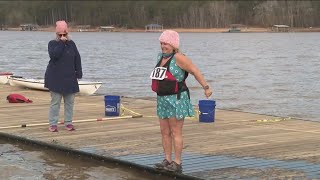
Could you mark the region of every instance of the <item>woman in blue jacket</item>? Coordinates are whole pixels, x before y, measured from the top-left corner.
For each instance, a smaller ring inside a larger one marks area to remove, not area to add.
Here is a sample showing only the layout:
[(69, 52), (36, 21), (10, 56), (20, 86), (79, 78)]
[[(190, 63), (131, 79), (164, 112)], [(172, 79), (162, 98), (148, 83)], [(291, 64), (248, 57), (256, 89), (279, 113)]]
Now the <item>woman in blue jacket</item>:
[(45, 77), (45, 87), (49, 89), (51, 96), (51, 103), (49, 113), (49, 131), (54, 132), (58, 132), (57, 123), (58, 125), (60, 107), (62, 96), (64, 100), (64, 120), (65, 128), (70, 131), (75, 130), (72, 124), (75, 93), (79, 92), (78, 79), (82, 79), (82, 71), (81, 58), (77, 48), (74, 42), (69, 38), (68, 33), (68, 29), (66, 21), (56, 21), (56, 40), (51, 40), (48, 44), (48, 51), (50, 59), (49, 63), (46, 70)]

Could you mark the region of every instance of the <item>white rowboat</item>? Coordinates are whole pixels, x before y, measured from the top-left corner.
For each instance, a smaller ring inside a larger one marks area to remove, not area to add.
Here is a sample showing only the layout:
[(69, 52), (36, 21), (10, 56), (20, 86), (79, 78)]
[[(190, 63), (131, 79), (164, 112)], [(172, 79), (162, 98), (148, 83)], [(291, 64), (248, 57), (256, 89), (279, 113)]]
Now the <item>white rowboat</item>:
[[(39, 90), (48, 91), (48, 89), (44, 87), (44, 79), (29, 79), (20, 77), (16, 77), (13, 76), (9, 77), (9, 84), (12, 86), (16, 86), (33, 89)], [(82, 81), (78, 81), (80, 92), (78, 93), (90, 95), (95, 93), (100, 87), (102, 84), (102, 82), (98, 82)]]
[(0, 84), (5, 84), (9, 83), (9, 76), (10, 78), (13, 74), (14, 73), (5, 72), (4, 73), (0, 73)]

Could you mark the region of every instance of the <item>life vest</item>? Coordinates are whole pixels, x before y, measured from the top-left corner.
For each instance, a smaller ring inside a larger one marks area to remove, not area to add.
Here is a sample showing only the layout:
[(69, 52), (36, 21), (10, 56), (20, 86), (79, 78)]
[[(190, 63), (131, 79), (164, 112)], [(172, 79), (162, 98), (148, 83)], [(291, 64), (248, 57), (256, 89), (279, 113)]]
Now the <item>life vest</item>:
[(189, 92), (189, 90), (187, 86), (185, 81), (188, 75), (188, 73), (186, 70), (183, 81), (179, 82), (177, 80), (172, 74), (169, 67), (171, 61), (174, 56), (174, 53), (170, 58), (164, 65), (163, 67), (159, 67), (162, 61), (162, 56), (161, 59), (155, 67), (153, 71), (150, 76), (152, 80), (151, 89), (155, 92), (156, 92), (158, 96), (162, 96), (169, 95), (177, 94), (177, 99), (180, 99), (180, 93), (184, 91), (188, 91), (188, 95), (190, 99)]
[(11, 94), (7, 96), (7, 99), (9, 103), (32, 103), (33, 101), (29, 99), (28, 99), (22, 95), (18, 94)]

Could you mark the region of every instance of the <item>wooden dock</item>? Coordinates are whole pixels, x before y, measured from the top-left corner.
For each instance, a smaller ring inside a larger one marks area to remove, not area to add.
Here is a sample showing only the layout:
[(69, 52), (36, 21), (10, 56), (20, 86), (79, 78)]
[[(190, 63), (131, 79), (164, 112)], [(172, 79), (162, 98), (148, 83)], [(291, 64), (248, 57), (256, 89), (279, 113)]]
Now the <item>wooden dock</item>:
[[(320, 123), (290, 118), (283, 118), (228, 110), (216, 109), (215, 123), (199, 123), (197, 118), (189, 118), (185, 120), (184, 131), (183, 170), (183, 175), (201, 179), (266, 179), (270, 178), (281, 179), (320, 179)], [(153, 164), (163, 159), (160, 131), (156, 114), (156, 101), (151, 99), (120, 98), (124, 109), (120, 118), (104, 117), (104, 96), (77, 96), (74, 111), (74, 123), (76, 130), (71, 132), (64, 130), (63, 124), (59, 125), (59, 133), (49, 132), (47, 119), (50, 99), (49, 92), (22, 89), (5, 85), (0, 85), (0, 132), (7, 134), (50, 144), (56, 144), (60, 146), (108, 157), (151, 168)], [(29, 104), (21, 103), (15, 104), (6, 102), (6, 96), (11, 93), (19, 93), (34, 101)], [(133, 118), (136, 113), (142, 114), (143, 117)], [(61, 119), (63, 119), (63, 105), (61, 108)], [(21, 127), (24, 123), (27, 127)], [(106, 118), (101, 121), (96, 120)]]

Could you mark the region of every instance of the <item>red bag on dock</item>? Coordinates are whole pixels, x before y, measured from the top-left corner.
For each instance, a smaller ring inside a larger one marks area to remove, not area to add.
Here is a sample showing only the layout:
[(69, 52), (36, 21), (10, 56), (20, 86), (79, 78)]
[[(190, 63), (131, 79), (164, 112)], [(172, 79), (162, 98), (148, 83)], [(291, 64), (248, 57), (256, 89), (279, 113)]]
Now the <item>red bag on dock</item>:
[(7, 99), (9, 103), (32, 103), (33, 101), (29, 99), (28, 99), (22, 95), (18, 94), (11, 94), (7, 96)]

